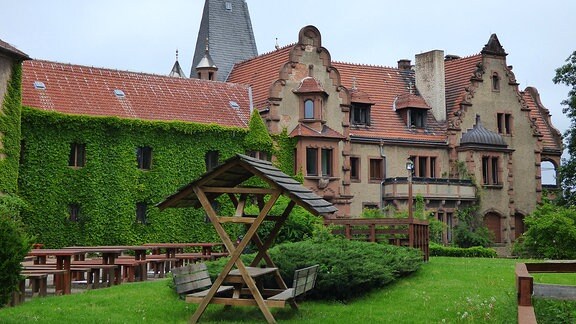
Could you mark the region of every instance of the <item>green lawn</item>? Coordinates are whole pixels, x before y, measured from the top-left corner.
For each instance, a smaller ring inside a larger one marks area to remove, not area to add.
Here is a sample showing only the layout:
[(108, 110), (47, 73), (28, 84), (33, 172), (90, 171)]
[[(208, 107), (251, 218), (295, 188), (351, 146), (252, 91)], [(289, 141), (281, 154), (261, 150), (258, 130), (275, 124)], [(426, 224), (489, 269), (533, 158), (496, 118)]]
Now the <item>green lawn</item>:
[[(347, 303), (308, 301), (301, 302), (299, 311), (293, 311), (289, 308), (272, 310), (278, 322), (287, 323), (440, 323), (468, 322), (515, 323), (517, 317), (514, 278), (514, 266), (517, 260), (432, 257), (418, 272), (387, 287)], [(66, 296), (35, 298), (18, 307), (0, 309), (0, 323), (134, 323), (143, 322), (166, 323), (186, 323), (197, 306), (180, 301), (168, 285), (168, 280), (157, 280), (143, 283), (125, 284), (119, 286)], [(264, 318), (256, 307), (236, 307), (226, 310), (221, 305), (210, 305), (200, 320), (204, 323), (264, 323)]]

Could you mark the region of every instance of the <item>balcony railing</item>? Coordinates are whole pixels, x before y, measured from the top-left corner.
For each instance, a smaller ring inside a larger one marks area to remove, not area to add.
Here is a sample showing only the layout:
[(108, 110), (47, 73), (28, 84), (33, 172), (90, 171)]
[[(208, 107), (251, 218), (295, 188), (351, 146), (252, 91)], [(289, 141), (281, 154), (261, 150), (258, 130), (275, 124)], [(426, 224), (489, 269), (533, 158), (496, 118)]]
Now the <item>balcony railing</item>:
[[(428, 178), (412, 177), (412, 185), (413, 195), (421, 195), (424, 199), (445, 200), (476, 200), (476, 188), (471, 180), (439, 178)], [(399, 199), (404, 200), (408, 199), (409, 191), (409, 183), (407, 177), (386, 178), (383, 185), (383, 199), (388, 200)]]

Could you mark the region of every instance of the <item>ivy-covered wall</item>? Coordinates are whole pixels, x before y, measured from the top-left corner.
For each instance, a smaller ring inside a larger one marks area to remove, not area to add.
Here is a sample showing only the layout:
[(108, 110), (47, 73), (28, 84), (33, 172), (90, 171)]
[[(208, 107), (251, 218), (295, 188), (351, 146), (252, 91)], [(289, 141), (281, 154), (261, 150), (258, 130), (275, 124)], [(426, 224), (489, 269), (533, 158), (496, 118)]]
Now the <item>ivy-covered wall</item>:
[(14, 63), (12, 66), (12, 73), (7, 85), (6, 92), (2, 102), (2, 113), (0, 113), (0, 128), (1, 140), (0, 153), (3, 157), (0, 161), (0, 192), (4, 194), (16, 194), (17, 190), (17, 183), (19, 167), (20, 138), (21, 132), (21, 86), (22, 68), (20, 63)]
[[(22, 114), (23, 161), (20, 166), (19, 185), (19, 194), (31, 207), (22, 215), (30, 233), (37, 236), (37, 241), (49, 246), (138, 244), (148, 242), (212, 241), (219, 239), (211, 224), (205, 223), (203, 209), (169, 209), (161, 212), (152, 206), (205, 172), (205, 152), (212, 150), (219, 151), (219, 160), (223, 161), (237, 153), (245, 153), (244, 141), (248, 130), (210, 125), (171, 122), (152, 122), (148, 121), (66, 115), (23, 107)], [(68, 166), (70, 147), (73, 142), (86, 144), (86, 162), (84, 167), (76, 168)], [(150, 170), (140, 170), (137, 165), (136, 148), (143, 146), (152, 147), (152, 165)], [(136, 205), (139, 201), (148, 203), (147, 224), (136, 223)], [(80, 209), (77, 221), (70, 221), (69, 208), (71, 204), (79, 205)]]

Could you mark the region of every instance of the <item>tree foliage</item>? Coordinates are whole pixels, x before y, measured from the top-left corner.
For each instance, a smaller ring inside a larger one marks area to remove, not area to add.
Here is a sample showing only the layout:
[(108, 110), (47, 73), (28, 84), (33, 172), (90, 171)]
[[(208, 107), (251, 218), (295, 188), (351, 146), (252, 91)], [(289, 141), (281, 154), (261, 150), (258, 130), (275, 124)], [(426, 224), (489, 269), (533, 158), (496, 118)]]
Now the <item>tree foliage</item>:
[(562, 166), (560, 167), (559, 172), (564, 193), (560, 201), (564, 205), (574, 205), (576, 202), (576, 50), (568, 58), (565, 65), (560, 67), (555, 70), (556, 74), (552, 81), (557, 84), (564, 84), (570, 87), (568, 94), (568, 98), (564, 100), (561, 104), (566, 106), (563, 109), (563, 113), (570, 119), (571, 123), (570, 127), (565, 131), (564, 136), (566, 139), (569, 157), (563, 160)]
[(558, 206), (548, 202), (543, 202), (532, 214), (525, 218), (525, 223), (527, 227), (527, 231), (522, 236), (520, 242), (516, 243), (515, 252), (523, 257), (527, 257), (557, 259), (576, 259), (576, 251), (574, 248), (576, 245), (576, 208), (572, 206), (568, 207)]

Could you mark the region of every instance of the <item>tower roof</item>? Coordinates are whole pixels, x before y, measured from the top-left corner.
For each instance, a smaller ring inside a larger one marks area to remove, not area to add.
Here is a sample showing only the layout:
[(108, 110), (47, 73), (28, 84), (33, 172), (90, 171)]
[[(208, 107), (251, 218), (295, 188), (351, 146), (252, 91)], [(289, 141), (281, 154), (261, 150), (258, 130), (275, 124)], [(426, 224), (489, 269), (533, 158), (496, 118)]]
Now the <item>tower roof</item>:
[(485, 128), (482, 124), (479, 115), (476, 115), (476, 123), (472, 129), (463, 134), (460, 143), (462, 145), (483, 145), (492, 146), (507, 147), (507, 144), (504, 140), (500, 135)]
[(170, 77), (176, 77), (185, 78), (186, 76), (179, 63), (178, 58), (178, 50), (176, 50), (176, 60), (170, 73), (169, 74)]
[(217, 66), (219, 71), (217, 77), (217, 81), (225, 81), (235, 63), (257, 56), (257, 52), (256, 43), (253, 32), (247, 4), (244, 0), (206, 0), (204, 7), (201, 23), (198, 34), (194, 56), (190, 76), (194, 78), (197, 74), (196, 69), (201, 62), (203, 65), (211, 63), (204, 60), (205, 56), (206, 38), (210, 40), (210, 57), (214, 66)]

